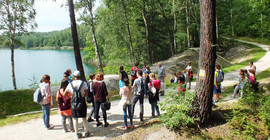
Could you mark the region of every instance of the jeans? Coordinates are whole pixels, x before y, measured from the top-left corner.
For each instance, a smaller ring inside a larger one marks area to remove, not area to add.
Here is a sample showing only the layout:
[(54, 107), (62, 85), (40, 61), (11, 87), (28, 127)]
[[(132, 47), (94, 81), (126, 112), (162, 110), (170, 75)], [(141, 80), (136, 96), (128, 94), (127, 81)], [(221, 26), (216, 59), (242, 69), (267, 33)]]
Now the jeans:
[(43, 105), (41, 105), (43, 113), (43, 120), (44, 124), (48, 129), (50, 126), (50, 102), (49, 104)]
[(143, 114), (144, 110), (143, 106), (144, 100), (144, 95), (134, 95), (132, 99), (132, 116), (134, 116), (134, 114), (135, 106), (138, 100), (139, 100), (140, 106), (140, 119), (142, 122), (143, 118)]
[[(99, 111), (101, 104), (102, 103), (98, 101), (94, 101), (95, 103), (95, 114), (96, 122), (99, 122)], [(107, 121), (107, 117), (106, 110), (104, 109), (102, 109), (103, 116), (104, 122), (105, 124)]]
[(88, 119), (92, 118), (93, 115), (95, 110), (95, 104), (96, 103), (92, 102), (92, 106), (90, 110), (90, 113)]
[[(83, 124), (85, 132), (86, 134), (88, 131), (88, 124), (86, 118), (82, 118), (83, 120)], [(74, 118), (75, 122), (75, 133), (78, 134), (79, 133), (78, 130), (78, 118)]]
[(131, 127), (133, 124), (133, 120), (132, 122), (133, 118), (133, 117), (131, 113), (131, 105), (126, 105), (125, 109), (123, 109), (123, 113), (125, 126), (128, 126), (127, 121), (127, 111), (128, 109), (128, 113), (130, 117), (130, 123)]
[(236, 85), (233, 93), (233, 97), (237, 96), (237, 91), (241, 89), (241, 94), (240, 94), (242, 98), (243, 94), (243, 87), (245, 86), (237, 85)]
[(159, 106), (158, 108), (157, 101), (155, 101), (151, 103), (152, 115), (152, 117), (155, 117), (155, 110), (156, 110), (158, 117), (160, 115)]
[(73, 123), (72, 116), (67, 116), (61, 115), (62, 117), (62, 122), (63, 128), (65, 131), (66, 133), (67, 131), (66, 120), (68, 117), (70, 128), (70, 130), (73, 131), (74, 129)]

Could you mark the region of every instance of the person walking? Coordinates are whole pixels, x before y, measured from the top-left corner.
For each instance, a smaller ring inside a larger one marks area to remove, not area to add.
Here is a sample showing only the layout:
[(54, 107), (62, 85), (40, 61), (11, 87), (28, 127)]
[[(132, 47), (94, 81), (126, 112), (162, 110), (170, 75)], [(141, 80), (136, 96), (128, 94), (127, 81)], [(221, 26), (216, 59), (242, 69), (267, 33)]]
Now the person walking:
[(159, 61), (158, 66), (158, 76), (159, 80), (161, 83), (161, 87), (160, 92), (161, 92), (160, 96), (164, 96), (165, 90), (165, 75), (166, 77), (165, 73), (165, 69), (161, 64)]
[[(103, 124), (99, 121), (99, 114), (100, 106), (103, 114), (104, 123), (105, 128), (106, 127), (110, 124), (107, 121), (107, 116), (106, 109), (101, 107), (101, 104), (104, 103), (108, 100), (109, 102), (110, 100), (109, 95), (107, 90), (105, 82), (103, 81), (104, 77), (104, 74), (100, 72), (100, 73), (97, 74), (96, 79), (97, 80), (93, 85), (93, 91), (95, 107), (95, 116), (97, 124), (95, 125), (99, 126)], [(107, 96), (107, 100), (106, 99)]]
[(191, 82), (192, 78), (191, 80), (192, 68), (191, 63), (189, 60), (188, 65), (185, 70), (186, 72), (186, 78), (187, 76), (186, 81), (186, 86), (188, 82), (189, 85), (188, 88), (189, 91), (191, 87)]
[(138, 65), (139, 67), (139, 62), (137, 62), (133, 68), (132, 66), (131, 73), (131, 85), (132, 87), (135, 80), (135, 79), (139, 78), (137, 76), (137, 71), (139, 70)]
[[(85, 132), (85, 137), (89, 137), (90, 136), (90, 132), (88, 130), (88, 124), (86, 118), (87, 110), (87, 106), (84, 98), (88, 96), (87, 85), (85, 81), (80, 80), (80, 71), (76, 70), (73, 74), (73, 78), (74, 80), (70, 83), (68, 85), (64, 93), (64, 95), (68, 96), (69, 91), (70, 92), (74, 95), (72, 95), (72, 101), (76, 96), (74, 93), (77, 93), (74, 91), (78, 91), (79, 94), (81, 94), (77, 96), (81, 97), (82, 97), (82, 99), (80, 103), (82, 104), (82, 108), (77, 110), (77, 109), (72, 108), (72, 117), (74, 118), (75, 122), (75, 132), (77, 136), (78, 139), (82, 138), (82, 134), (79, 132), (78, 127), (78, 118), (82, 118), (83, 120), (83, 124)], [(73, 101), (72, 102), (73, 104)]]
[(121, 88), (119, 94), (121, 97), (121, 99), (119, 103), (120, 108), (123, 109), (123, 114), (125, 126), (126, 131), (128, 129), (127, 118), (127, 110), (129, 115), (130, 121), (130, 127), (133, 128), (134, 128), (133, 123), (133, 117), (131, 111), (131, 99), (132, 89), (129, 85), (129, 81), (128, 79), (124, 79), (124, 84), (125, 86)]
[(69, 121), (70, 131), (75, 132), (73, 124), (72, 115), (71, 107), (71, 103), (72, 93), (70, 92), (67, 93), (67, 95), (64, 95), (64, 92), (69, 83), (68, 80), (64, 80), (63, 82), (62, 80), (61, 86), (58, 92), (57, 93), (56, 100), (58, 103), (58, 111), (62, 118), (62, 125), (65, 132), (69, 132), (66, 125), (66, 119), (70, 120)]
[(46, 74), (45, 74), (40, 81), (42, 83), (39, 85), (42, 97), (42, 99), (40, 103), (42, 108), (43, 114), (43, 120), (45, 127), (49, 130), (54, 128), (55, 127), (51, 124), (50, 123), (50, 107), (54, 106), (53, 105), (52, 98), (52, 94), (50, 86), (51, 82), (50, 81), (50, 76)]
[(68, 75), (69, 83), (71, 83), (73, 79), (71, 75), (72, 75), (72, 73), (71, 69), (67, 69), (65, 73)]
[(143, 106), (144, 100), (144, 79), (142, 77), (142, 72), (143, 74), (142, 70), (138, 70), (137, 73), (137, 77), (139, 77), (135, 80), (133, 85), (132, 88), (134, 91), (134, 95), (132, 99), (132, 116), (134, 116), (135, 106), (138, 101), (139, 101), (140, 105), (140, 121), (143, 121), (143, 116), (144, 110)]
[(90, 113), (88, 118), (87, 121), (90, 122), (94, 121), (94, 119), (92, 119), (93, 113), (94, 115), (95, 107), (93, 92), (93, 84), (96, 80), (95, 79), (95, 75), (94, 73), (90, 73), (89, 76), (90, 79), (87, 84), (88, 84), (88, 93), (89, 91), (88, 95), (87, 100), (88, 103), (92, 103), (92, 105), (90, 109)]
[(129, 78), (127, 74), (124, 70), (124, 67), (122, 66), (120, 66), (120, 76), (119, 85), (119, 89), (123, 87), (124, 87), (124, 82), (123, 84), (124, 79), (128, 79), (129, 81)]
[(151, 81), (152, 82), (149, 82), (148, 86), (149, 90), (153, 87), (156, 89), (156, 93), (154, 97), (150, 97), (149, 95), (149, 103), (151, 104), (152, 114), (152, 118), (155, 118), (155, 110), (158, 116), (160, 116), (160, 113), (159, 108), (157, 104), (157, 103), (159, 100), (159, 92), (161, 85), (160, 81), (158, 80), (156, 80), (155, 75), (154, 73), (151, 73), (149, 77), (150, 77)]

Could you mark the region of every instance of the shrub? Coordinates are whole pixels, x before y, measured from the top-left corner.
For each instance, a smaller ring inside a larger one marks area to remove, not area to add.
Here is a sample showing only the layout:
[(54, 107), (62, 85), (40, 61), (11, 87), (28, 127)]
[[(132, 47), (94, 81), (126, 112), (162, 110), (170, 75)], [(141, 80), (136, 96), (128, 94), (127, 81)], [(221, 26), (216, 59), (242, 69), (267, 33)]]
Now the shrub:
[(260, 119), (261, 119), (265, 126), (270, 130), (270, 116), (269, 118), (270, 114), (270, 95), (266, 96), (264, 96), (264, 97), (261, 101), (261, 106), (259, 110), (259, 114), (258, 114)]
[(171, 92), (172, 93), (168, 93), (164, 98), (165, 99), (163, 103), (160, 103), (161, 109), (162, 110), (167, 112), (161, 116), (161, 120), (165, 125), (166, 127), (176, 130), (182, 129), (180, 128), (184, 127), (189, 127), (195, 124), (195, 120), (194, 116), (195, 116), (192, 112), (196, 109), (193, 105), (193, 102), (196, 95), (194, 91), (194, 93), (189, 93), (187, 92), (178, 94)]

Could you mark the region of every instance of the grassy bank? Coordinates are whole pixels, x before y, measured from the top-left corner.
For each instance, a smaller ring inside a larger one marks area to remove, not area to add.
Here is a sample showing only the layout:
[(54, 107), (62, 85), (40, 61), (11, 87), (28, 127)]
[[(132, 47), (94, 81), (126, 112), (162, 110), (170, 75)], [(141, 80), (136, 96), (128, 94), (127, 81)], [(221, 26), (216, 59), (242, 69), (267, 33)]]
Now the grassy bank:
[(260, 39), (262, 38), (253, 38), (243, 37), (239, 37), (236, 39), (243, 40), (253, 42), (262, 43), (260, 44), (270, 45), (270, 40), (266, 38)]
[(253, 49), (248, 53), (252, 54), (252, 57), (250, 57), (246, 60), (240, 63), (237, 63), (232, 66), (221, 69), (226, 73), (233, 71), (238, 70), (246, 66), (248, 66), (250, 61), (256, 62), (257, 61), (261, 58), (266, 54), (266, 53), (267, 52), (258, 46), (252, 44), (240, 42), (239, 41), (236, 43), (243, 45), (251, 47)]

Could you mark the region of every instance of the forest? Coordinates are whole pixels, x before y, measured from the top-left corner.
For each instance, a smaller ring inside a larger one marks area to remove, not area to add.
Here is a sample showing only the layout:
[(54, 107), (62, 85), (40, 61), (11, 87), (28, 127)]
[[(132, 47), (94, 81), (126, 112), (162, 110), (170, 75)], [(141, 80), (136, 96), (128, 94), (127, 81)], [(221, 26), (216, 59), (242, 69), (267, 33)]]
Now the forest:
[[(200, 17), (199, 0), (129, 0), (103, 0), (103, 4), (94, 12), (93, 22), (95, 29), (96, 38), (99, 49), (99, 53), (102, 61), (105, 65), (110, 66), (116, 64), (130, 65), (136, 61), (140, 61), (144, 60), (151, 64), (158, 61), (166, 59), (175, 54), (179, 53), (188, 48), (196, 47), (200, 47)], [(219, 41), (221, 36), (225, 36), (233, 38), (240, 37), (246, 37), (258, 39), (270, 38), (270, 15), (270, 2), (266, 0), (216, 0), (216, 17), (217, 37)], [(66, 29), (61, 31), (56, 31), (44, 33), (32, 32), (26, 35), (17, 36), (17, 39), (22, 43), (15, 46), (25, 49), (30, 49), (34, 47), (52, 47), (59, 49), (64, 46), (72, 46), (71, 29)], [(77, 27), (80, 46), (86, 54), (84, 59), (91, 60), (96, 59), (95, 49), (91, 29), (89, 18), (89, 13), (85, 12), (81, 12), (78, 16), (82, 24)], [(85, 9), (80, 2), (75, 3), (75, 9)], [(135, 56), (133, 61), (132, 55)]]

